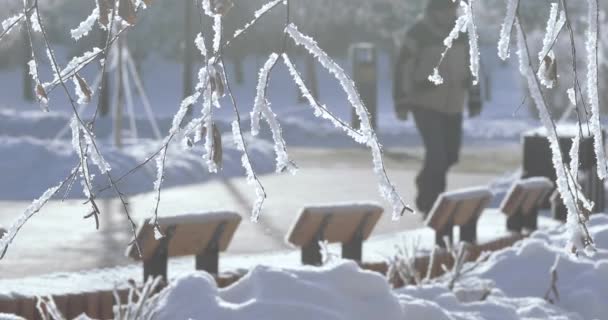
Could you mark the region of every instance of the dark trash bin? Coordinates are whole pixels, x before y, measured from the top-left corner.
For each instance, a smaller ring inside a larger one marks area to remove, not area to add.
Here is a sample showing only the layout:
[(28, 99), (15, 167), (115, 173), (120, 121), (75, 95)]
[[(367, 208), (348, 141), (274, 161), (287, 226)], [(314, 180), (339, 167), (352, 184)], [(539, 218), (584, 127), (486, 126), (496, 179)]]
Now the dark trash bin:
[[(554, 182), (556, 181), (556, 172), (553, 166), (552, 158), (552, 154), (547, 137), (545, 128), (538, 128), (524, 133), (522, 137), (523, 143), (523, 167), (522, 178), (541, 176), (549, 178)], [(605, 196), (604, 185), (597, 175), (597, 169), (595, 153), (593, 145), (594, 136), (586, 135), (586, 127), (583, 131), (584, 136), (581, 138), (579, 150), (579, 175), (578, 180), (586, 196), (595, 203), (593, 213), (602, 212), (605, 207)], [(572, 145), (572, 140), (575, 136), (579, 127), (575, 124), (568, 124), (566, 125), (558, 125), (557, 129), (560, 148), (564, 162), (570, 164), (570, 159), (569, 152)], [(553, 197), (554, 203), (545, 202), (542, 208), (551, 208), (555, 218), (561, 220), (565, 220), (565, 207), (562, 202), (561, 197)], [(605, 132), (603, 132), (604, 139), (605, 141)]]

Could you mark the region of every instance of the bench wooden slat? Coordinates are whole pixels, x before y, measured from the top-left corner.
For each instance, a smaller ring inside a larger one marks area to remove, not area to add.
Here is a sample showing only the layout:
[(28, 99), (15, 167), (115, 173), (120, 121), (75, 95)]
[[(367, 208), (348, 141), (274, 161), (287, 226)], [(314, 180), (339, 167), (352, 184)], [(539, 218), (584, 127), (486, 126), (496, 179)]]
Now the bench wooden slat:
[[(242, 218), (237, 213), (229, 212), (212, 212), (201, 214), (191, 214), (167, 217), (158, 217), (158, 223), (162, 233), (165, 235), (170, 227), (176, 228), (169, 243), (169, 248), (168, 257), (174, 257), (190, 255), (195, 255), (203, 251), (208, 245), (215, 231), (221, 222), (226, 222), (224, 231), (219, 239), (218, 246), (221, 252), (226, 250)], [(156, 251), (160, 243), (154, 236), (154, 227), (150, 223), (150, 219), (146, 219), (140, 226), (137, 233), (137, 240), (140, 246), (142, 253), (142, 257), (139, 257), (136, 247), (134, 245), (130, 246), (127, 252), (128, 256), (136, 260), (145, 260), (150, 258)]]
[(435, 230), (436, 236), (436, 244), (442, 247), (446, 245), (442, 239), (447, 236), (452, 242), (453, 226), (460, 226), (460, 241), (475, 242), (477, 236), (476, 225), (479, 217), (491, 200), (493, 195), (487, 187), (477, 187), (442, 193), (435, 202), (425, 222), (425, 224)]
[(369, 204), (360, 204), (346, 205), (338, 205), (311, 207), (303, 208), (288, 234), (287, 241), (296, 246), (303, 246), (309, 243), (314, 239), (322, 225), (325, 217), (330, 216), (323, 231), (323, 238), (331, 243), (345, 242), (350, 241), (357, 230), (363, 218), (368, 215), (367, 221), (363, 228), (362, 233), (363, 240), (368, 238), (383, 212), (383, 208), (377, 205)]
[(500, 208), (503, 213), (508, 216), (507, 221), (507, 230), (520, 233), (525, 229), (529, 231), (533, 230), (537, 228), (537, 219), (539, 207), (544, 203), (554, 187), (553, 183), (548, 178), (542, 177), (534, 177), (516, 181), (509, 190), (502, 202)]
[(303, 264), (317, 265), (321, 263), (320, 247), (318, 242), (323, 240), (332, 243), (342, 243), (342, 258), (360, 261), (362, 256), (362, 242), (369, 237), (373, 229), (382, 215), (383, 208), (374, 204), (338, 204), (303, 208), (286, 237), (287, 242), (302, 248), (301, 259)]

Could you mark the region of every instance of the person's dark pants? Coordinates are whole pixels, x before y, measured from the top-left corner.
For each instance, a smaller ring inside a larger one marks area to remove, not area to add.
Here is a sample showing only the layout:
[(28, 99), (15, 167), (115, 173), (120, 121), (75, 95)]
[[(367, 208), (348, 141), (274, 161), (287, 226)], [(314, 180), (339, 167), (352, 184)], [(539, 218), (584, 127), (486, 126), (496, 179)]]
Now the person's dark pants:
[(462, 113), (449, 114), (431, 110), (419, 109), (415, 109), (413, 112), (415, 123), (422, 138), (425, 148), (425, 154), (423, 167), (416, 178), (416, 183), (418, 190), (418, 194), (416, 200), (416, 205), (420, 211), (427, 215), (439, 195), (445, 191), (447, 182), (447, 173), (450, 167), (458, 161), (462, 137)]

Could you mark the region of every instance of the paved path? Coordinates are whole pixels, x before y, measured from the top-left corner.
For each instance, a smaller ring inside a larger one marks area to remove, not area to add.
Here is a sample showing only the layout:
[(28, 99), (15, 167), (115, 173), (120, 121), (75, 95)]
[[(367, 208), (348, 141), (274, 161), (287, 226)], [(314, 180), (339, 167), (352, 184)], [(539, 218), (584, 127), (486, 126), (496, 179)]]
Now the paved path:
[[(371, 158), (367, 151), (359, 149), (337, 150), (296, 149), (289, 152), (301, 168), (297, 175), (272, 175), (261, 177), (268, 194), (263, 213), (258, 223), (249, 222), (248, 216), (254, 196), (252, 188), (241, 178), (225, 180), (218, 179), (204, 184), (179, 187), (164, 190), (161, 197), (160, 213), (192, 212), (222, 209), (234, 210), (245, 216), (227, 254), (242, 254), (277, 250), (287, 248), (283, 238), (302, 206), (334, 202), (375, 201), (385, 206), (385, 210), (391, 211), (378, 195), (376, 181), (371, 169)], [(131, 236), (126, 219), (117, 200), (100, 200), (102, 208), (101, 229), (96, 232), (93, 220), (84, 220), (82, 216), (86, 209), (79, 200), (53, 201), (33, 218), (22, 230), (4, 259), (0, 261), (0, 278), (11, 278), (63, 271), (73, 271), (127, 264), (131, 262), (124, 255), (124, 250)], [(503, 148), (499, 150), (470, 150), (463, 155), (462, 164), (449, 175), (448, 189), (488, 184), (503, 172), (515, 169), (518, 155), (516, 151)], [(400, 151), (387, 152), (386, 164), (391, 178), (406, 201), (411, 204), (415, 194), (413, 181), (422, 156), (420, 150)], [(406, 215), (398, 222), (391, 221), (390, 214), (385, 214), (373, 234), (381, 234), (421, 227), (419, 215)], [(142, 194), (129, 199), (131, 209), (137, 221), (148, 216), (152, 207), (152, 194)], [(8, 225), (29, 203), (2, 201), (0, 205), (0, 225)], [(500, 157), (496, 152), (504, 153)]]

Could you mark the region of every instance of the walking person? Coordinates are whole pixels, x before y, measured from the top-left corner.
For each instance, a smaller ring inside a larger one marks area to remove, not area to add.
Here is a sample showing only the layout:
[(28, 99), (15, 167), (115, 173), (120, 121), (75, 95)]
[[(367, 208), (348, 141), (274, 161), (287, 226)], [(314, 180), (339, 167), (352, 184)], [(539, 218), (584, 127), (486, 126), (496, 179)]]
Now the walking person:
[(443, 83), (436, 85), (428, 79), (439, 61), (445, 48), (443, 41), (453, 27), (456, 19), (459, 5), (451, 0), (428, 0), (424, 14), (407, 33), (394, 68), (394, 81), (393, 96), (398, 119), (406, 120), (411, 112), (425, 148), (424, 163), (416, 178), (417, 191), (416, 204), (418, 210), (427, 215), (439, 195), (446, 189), (447, 175), (450, 167), (458, 162), (461, 145), (463, 116), (465, 100), (468, 104), (468, 115), (473, 118), (481, 112), (481, 103), (479, 85), (473, 86), (469, 68), (469, 51), (466, 37), (459, 37), (447, 52), (439, 68), (439, 72), (443, 78)]

